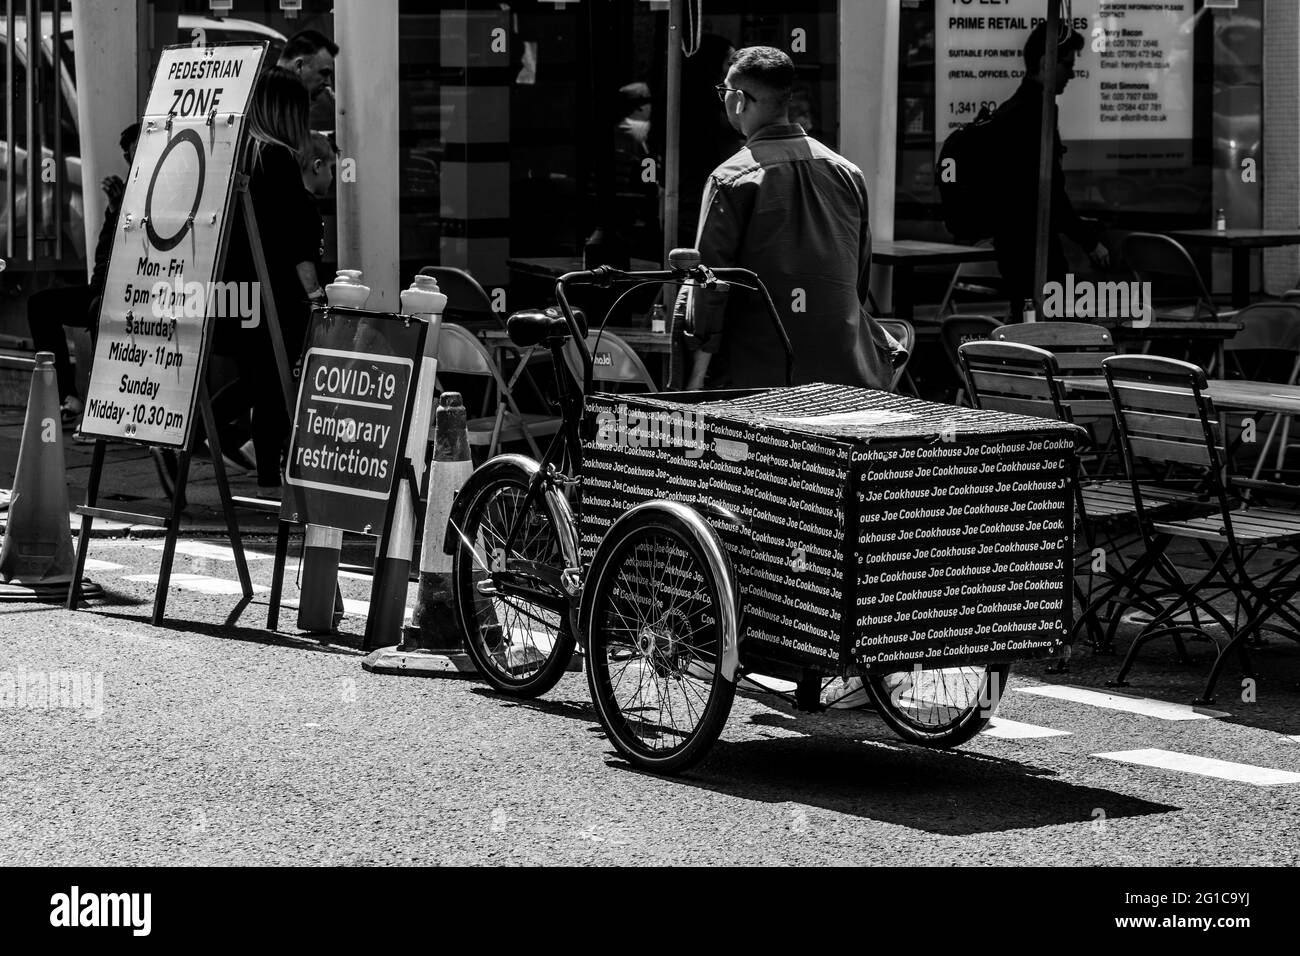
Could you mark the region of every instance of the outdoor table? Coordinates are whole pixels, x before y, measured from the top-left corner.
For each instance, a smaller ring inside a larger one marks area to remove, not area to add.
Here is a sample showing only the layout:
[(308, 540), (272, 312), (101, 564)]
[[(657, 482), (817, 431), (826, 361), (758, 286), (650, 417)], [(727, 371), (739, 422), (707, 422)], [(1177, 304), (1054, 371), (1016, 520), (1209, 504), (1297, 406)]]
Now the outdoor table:
[(1233, 308), (1242, 308), (1249, 304), (1251, 251), (1258, 248), (1275, 247), (1300, 244), (1300, 230), (1235, 228), (1222, 231), (1212, 229), (1198, 229), (1166, 231), (1164, 235), (1186, 245), (1200, 245), (1212, 248), (1230, 249), (1232, 254), (1232, 285), (1231, 300)]
[(916, 240), (872, 240), (872, 262), (892, 267), (893, 277), (893, 299), (894, 317), (909, 321), (913, 319), (913, 299), (912, 295), (913, 271), (916, 267), (930, 265), (948, 265), (955, 266), (965, 263), (993, 261), (996, 253), (991, 247), (962, 245)]
[(1115, 342), (1151, 342), (1173, 340), (1183, 340), (1213, 344), (1213, 354), (1205, 364), (1188, 348), (1189, 359), (1206, 365), (1207, 371), (1224, 369), (1224, 343), (1243, 328), (1241, 323), (1234, 321), (1158, 321), (1145, 325), (1138, 325), (1132, 321), (1120, 321), (1113, 319), (1092, 320), (1098, 325), (1109, 330)]
[[(1210, 379), (1204, 394), (1212, 400), (1216, 408), (1221, 411), (1264, 412), (1300, 416), (1300, 385), (1290, 385), (1241, 380)], [(1060, 379), (1066, 388), (1089, 392), (1107, 392), (1106, 379), (1102, 376), (1088, 376), (1072, 377), (1068, 376)]]

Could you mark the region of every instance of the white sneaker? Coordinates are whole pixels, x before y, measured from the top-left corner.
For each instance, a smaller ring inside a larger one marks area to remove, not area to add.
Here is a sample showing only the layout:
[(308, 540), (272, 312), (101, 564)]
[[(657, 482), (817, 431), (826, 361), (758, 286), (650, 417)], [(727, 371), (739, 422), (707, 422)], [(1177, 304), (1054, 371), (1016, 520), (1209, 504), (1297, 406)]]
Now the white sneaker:
[(843, 681), (833, 681), (822, 694), (822, 703), (830, 709), (856, 709), (869, 706), (870, 698), (860, 677), (855, 676)]

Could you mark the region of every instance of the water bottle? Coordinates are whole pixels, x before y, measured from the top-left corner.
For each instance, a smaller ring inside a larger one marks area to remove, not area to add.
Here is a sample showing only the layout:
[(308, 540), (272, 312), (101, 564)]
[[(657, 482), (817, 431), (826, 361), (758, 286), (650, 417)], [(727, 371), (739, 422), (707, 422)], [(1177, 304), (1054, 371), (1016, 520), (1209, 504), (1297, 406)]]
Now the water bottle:
[(1225, 209), (1219, 208), (1216, 215), (1215, 226), (1216, 231), (1221, 232), (1225, 232), (1227, 227), (1226, 220)]
[(1036, 317), (1035, 306), (1032, 298), (1027, 298), (1024, 302), (1022, 312), (1022, 321), (1026, 323), (1032, 323), (1036, 322)]
[(666, 333), (666, 313), (665, 306), (661, 303), (656, 303), (653, 307), (651, 322), (651, 333)]

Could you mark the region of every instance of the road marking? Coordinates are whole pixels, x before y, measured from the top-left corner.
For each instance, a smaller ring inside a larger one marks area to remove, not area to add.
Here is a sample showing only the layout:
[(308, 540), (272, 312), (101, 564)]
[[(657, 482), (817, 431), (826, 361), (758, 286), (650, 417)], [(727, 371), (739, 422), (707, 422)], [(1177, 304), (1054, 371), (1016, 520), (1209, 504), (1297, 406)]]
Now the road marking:
[(1261, 767), (1159, 749), (1139, 749), (1127, 751), (1094, 754), (1093, 756), (1116, 761), (1252, 784), (1259, 786), (1270, 786), (1300, 783), (1300, 773)]
[(1119, 694), (1066, 685), (1043, 685), (1032, 687), (1014, 687), (1017, 692), (1063, 700), (1171, 721), (1202, 720), (1228, 716), (1228, 713), (1164, 701)]
[(1289, 739), (1295, 742), (1300, 743), (1300, 735), (1287, 735)]
[[(240, 582), (199, 575), (174, 573), (170, 577), (170, 585), (177, 589), (217, 595), (243, 594)], [(127, 576), (125, 580), (156, 585), (159, 576), (155, 573)], [(253, 592), (267, 592), (270, 588), (253, 583)]]
[[(199, 558), (205, 558), (231, 562), (235, 561), (234, 551), (230, 547), (214, 545), (206, 542), (189, 540), (177, 540), (175, 550), (179, 553)], [(273, 556), (249, 550), (244, 548), (245, 558), (250, 561), (269, 559)], [(162, 552), (165, 548), (164, 544), (147, 545), (148, 549)]]
[[(351, 616), (368, 617), (370, 612), (369, 601), (353, 599), (344, 597), (343, 601), (345, 614)], [(299, 601), (292, 599), (282, 600), (282, 606), (288, 608), (295, 609), (299, 608)], [(413, 609), (409, 607), (404, 607), (404, 619), (408, 621), (413, 617)]]
[(1029, 724), (998, 717), (993, 717), (981, 734), (988, 736), (1006, 739), (1027, 739), (1071, 735), (1072, 732)]
[(84, 562), (84, 570), (92, 572), (109, 572), (123, 569), (123, 565), (101, 560), (94, 559), (87, 557)]

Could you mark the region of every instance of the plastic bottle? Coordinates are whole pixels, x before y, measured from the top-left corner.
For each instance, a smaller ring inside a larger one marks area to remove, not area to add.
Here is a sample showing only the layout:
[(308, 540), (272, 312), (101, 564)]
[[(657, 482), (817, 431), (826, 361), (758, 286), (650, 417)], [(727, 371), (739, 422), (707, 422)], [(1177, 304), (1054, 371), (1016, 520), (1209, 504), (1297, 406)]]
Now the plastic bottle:
[(361, 309), (365, 308), (371, 289), (360, 281), (363, 273), (359, 270), (338, 270), (335, 281), (328, 284), (325, 289), (328, 303), (332, 307), (345, 307)]
[(1216, 231), (1221, 232), (1225, 232), (1227, 228), (1225, 209), (1219, 208), (1216, 215), (1215, 226)]
[(1024, 302), (1022, 313), (1023, 317), (1023, 322), (1028, 323), (1032, 323), (1036, 322), (1036, 315), (1034, 302), (1031, 298), (1027, 298)]
[(408, 315), (443, 314), (447, 301), (447, 296), (440, 291), (436, 278), (425, 275), (417, 275), (409, 288), (400, 293), (401, 312)]

